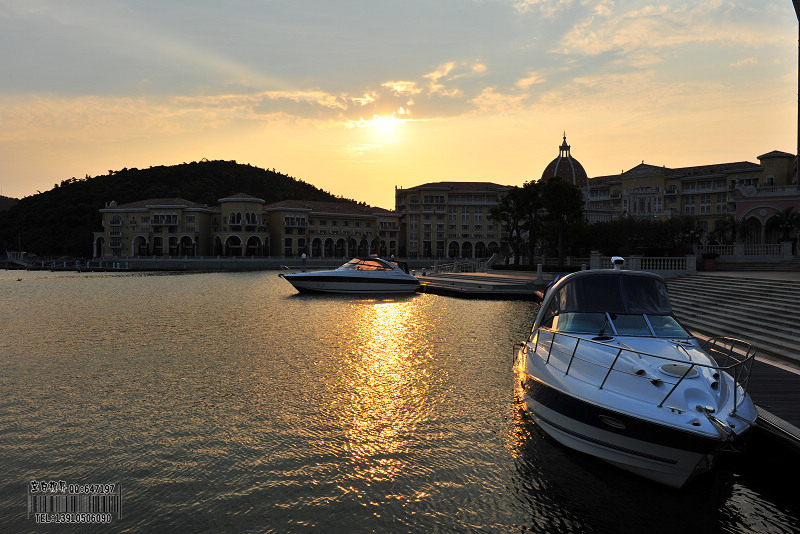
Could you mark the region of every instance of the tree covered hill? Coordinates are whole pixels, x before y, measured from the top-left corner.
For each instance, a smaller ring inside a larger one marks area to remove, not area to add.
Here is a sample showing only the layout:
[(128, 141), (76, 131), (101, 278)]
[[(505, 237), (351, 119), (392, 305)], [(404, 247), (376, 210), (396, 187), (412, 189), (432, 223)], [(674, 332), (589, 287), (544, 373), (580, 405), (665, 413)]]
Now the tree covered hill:
[(229, 161), (202, 161), (170, 166), (159, 166), (146, 169), (125, 169), (92, 178), (64, 180), (49, 191), (23, 198), (0, 214), (0, 250), (15, 250), (21, 245), (24, 251), (41, 256), (74, 256), (91, 257), (93, 232), (102, 230), (100, 209), (112, 200), (120, 204), (152, 198), (181, 198), (202, 204), (218, 205), (218, 199), (238, 193), (246, 193), (265, 200), (267, 204), (288, 199), (355, 202), (337, 197), (310, 184), (278, 172)]
[(7, 197), (0, 195), (0, 212), (9, 209), (18, 203), (18, 199)]

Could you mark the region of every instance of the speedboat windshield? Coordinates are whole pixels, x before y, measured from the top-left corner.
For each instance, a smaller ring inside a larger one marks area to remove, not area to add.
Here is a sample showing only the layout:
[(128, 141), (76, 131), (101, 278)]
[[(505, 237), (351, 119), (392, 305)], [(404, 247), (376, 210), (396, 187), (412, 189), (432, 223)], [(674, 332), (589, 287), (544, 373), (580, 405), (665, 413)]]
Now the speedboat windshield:
[(599, 275), (573, 278), (559, 288), (554, 298), (558, 303), (559, 312), (582, 311), (598, 311), (625, 314), (672, 314), (666, 286), (663, 281), (656, 278), (632, 276)]
[(642, 276), (621, 276), (617, 274), (599, 274), (574, 277), (555, 287), (552, 295), (548, 294), (545, 304), (546, 310), (542, 326), (563, 332), (579, 334), (637, 336), (687, 338), (688, 334), (673, 317), (666, 285), (661, 278)]
[(667, 338), (688, 338), (689, 335), (672, 316), (666, 315), (631, 314), (621, 314), (597, 312), (566, 312), (552, 317), (542, 325), (560, 332), (576, 334), (589, 334), (599, 336), (637, 336)]
[(341, 266), (336, 270), (350, 270), (373, 271), (386, 271), (395, 269), (393, 265), (379, 258), (354, 258)]

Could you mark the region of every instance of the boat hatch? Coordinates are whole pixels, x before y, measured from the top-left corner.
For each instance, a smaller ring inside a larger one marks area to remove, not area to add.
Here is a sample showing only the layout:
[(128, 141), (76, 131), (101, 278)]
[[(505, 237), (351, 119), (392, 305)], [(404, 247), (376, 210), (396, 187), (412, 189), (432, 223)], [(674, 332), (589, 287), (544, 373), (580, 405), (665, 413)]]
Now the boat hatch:
[(679, 378), (683, 377), (688, 378), (693, 378), (699, 375), (699, 371), (694, 367), (687, 365), (675, 363), (671, 363), (660, 366), (659, 370), (666, 375)]

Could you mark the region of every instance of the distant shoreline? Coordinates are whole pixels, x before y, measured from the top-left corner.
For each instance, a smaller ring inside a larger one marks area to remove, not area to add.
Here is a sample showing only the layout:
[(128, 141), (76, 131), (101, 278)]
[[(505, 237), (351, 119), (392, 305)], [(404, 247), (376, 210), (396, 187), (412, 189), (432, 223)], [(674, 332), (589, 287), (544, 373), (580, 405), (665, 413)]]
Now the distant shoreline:
[[(45, 260), (31, 261), (25, 266), (7, 261), (2, 264), (6, 270), (31, 270), (85, 272), (119, 272), (152, 271), (193, 272), (281, 270), (285, 268), (301, 270), (301, 258), (243, 258), (225, 257), (203, 258), (151, 258), (119, 258), (95, 259), (87, 261), (71, 260)], [(349, 260), (349, 258), (321, 258), (306, 260), (306, 268), (315, 270), (336, 268)], [(429, 268), (435, 260), (405, 260), (412, 269)]]

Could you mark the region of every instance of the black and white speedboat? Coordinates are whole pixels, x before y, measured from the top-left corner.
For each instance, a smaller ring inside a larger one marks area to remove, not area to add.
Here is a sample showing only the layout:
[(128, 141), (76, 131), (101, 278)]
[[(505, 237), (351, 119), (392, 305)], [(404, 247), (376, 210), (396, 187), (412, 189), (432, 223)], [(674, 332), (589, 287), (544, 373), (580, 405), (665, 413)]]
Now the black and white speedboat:
[(420, 288), (420, 281), (408, 272), (400, 262), (394, 262), (375, 257), (360, 257), (352, 259), (338, 268), (331, 270), (280, 274), (300, 292), (359, 294), (384, 294), (413, 293)]
[(729, 448), (756, 423), (757, 411), (745, 388), (756, 353), (751, 344), (725, 337), (702, 341), (690, 335), (673, 316), (665, 282), (658, 274), (621, 270), (622, 258), (614, 257), (615, 268), (572, 273), (558, 280), (546, 293), (529, 338), (516, 349), (514, 367), (527, 413), (542, 431), (564, 445), (589, 454), (650, 479), (679, 488), (694, 476), (712, 468), (719, 451)]

